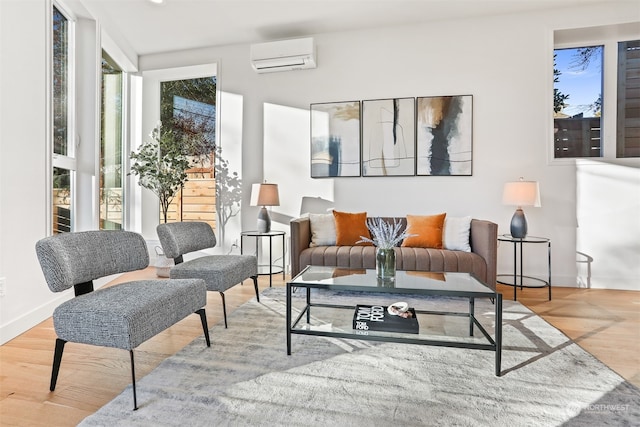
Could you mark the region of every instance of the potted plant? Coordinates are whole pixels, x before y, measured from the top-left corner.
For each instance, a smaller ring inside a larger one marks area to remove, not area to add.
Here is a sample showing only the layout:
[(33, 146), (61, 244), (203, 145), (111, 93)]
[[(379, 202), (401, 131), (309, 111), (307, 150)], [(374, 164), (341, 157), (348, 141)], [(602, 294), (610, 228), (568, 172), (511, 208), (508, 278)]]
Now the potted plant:
[(165, 223), (167, 222), (167, 214), (170, 203), (187, 180), (187, 175), (186, 171), (191, 165), (178, 140), (170, 130), (163, 130), (160, 122), (151, 133), (151, 140), (144, 143), (140, 146), (137, 152), (131, 152), (130, 157), (133, 161), (130, 174), (138, 175), (138, 184), (152, 191), (159, 198), (162, 215)]
[(376, 265), (377, 277), (384, 281), (393, 281), (395, 278), (395, 247), (404, 239), (412, 235), (408, 234), (403, 228), (402, 223), (394, 219), (393, 223), (388, 222), (379, 217), (367, 219), (367, 226), (371, 234), (372, 238), (361, 236), (361, 240), (356, 243), (368, 242), (377, 247), (376, 252)]

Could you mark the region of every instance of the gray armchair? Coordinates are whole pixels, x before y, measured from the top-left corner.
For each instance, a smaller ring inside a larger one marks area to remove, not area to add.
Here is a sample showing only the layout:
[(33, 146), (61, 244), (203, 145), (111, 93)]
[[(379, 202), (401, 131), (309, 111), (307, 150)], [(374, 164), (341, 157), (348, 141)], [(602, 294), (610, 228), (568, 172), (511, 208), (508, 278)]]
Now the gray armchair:
[(145, 341), (191, 314), (196, 313), (200, 315), (207, 345), (210, 346), (210, 342), (205, 311), (206, 299), (206, 289), (204, 281), (196, 279), (184, 280), (139, 280), (106, 287), (93, 291), (93, 280), (110, 275), (146, 268), (150, 262), (146, 244), (141, 235), (132, 232), (103, 230), (60, 234), (42, 239), (36, 243), (36, 252), (46, 281), (51, 291), (60, 292), (74, 287), (76, 297), (63, 303), (55, 309), (53, 316), (54, 327), (57, 335), (50, 387), (51, 392), (55, 389), (65, 343), (72, 342), (124, 349), (130, 352), (134, 409), (137, 409), (136, 384), (133, 349)]
[(183, 258), (183, 254), (214, 247), (217, 243), (215, 234), (210, 225), (204, 222), (177, 222), (157, 225), (157, 233), (166, 257), (174, 258), (175, 266), (170, 269), (170, 278), (175, 279), (196, 278), (204, 280), (208, 291), (217, 291), (221, 294), (225, 328), (227, 328), (227, 317), (224, 291), (249, 278), (253, 279), (257, 300), (259, 301), (257, 257), (250, 255), (211, 255), (199, 257), (185, 262)]

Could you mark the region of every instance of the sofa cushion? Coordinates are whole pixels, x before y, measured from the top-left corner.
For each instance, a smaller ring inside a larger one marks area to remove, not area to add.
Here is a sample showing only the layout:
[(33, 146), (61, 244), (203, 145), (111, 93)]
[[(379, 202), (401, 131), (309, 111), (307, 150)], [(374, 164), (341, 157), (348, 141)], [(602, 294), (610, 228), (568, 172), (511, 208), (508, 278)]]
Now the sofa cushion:
[(333, 213), (335, 219), (336, 235), (336, 245), (341, 246), (350, 246), (354, 245), (363, 246), (371, 246), (371, 243), (367, 242), (355, 243), (362, 239), (362, 236), (369, 238), (371, 238), (369, 230), (366, 224), (367, 212), (355, 213), (340, 212), (334, 210)]
[[(487, 266), (485, 260), (478, 254), (471, 252), (454, 251), (439, 249), (425, 248), (401, 247), (396, 249), (396, 266), (397, 270), (416, 271), (449, 272), (465, 272), (474, 274), (479, 280), (486, 281), (487, 273)], [(321, 246), (304, 249), (300, 254), (301, 269), (308, 265), (320, 265), (337, 267), (375, 269), (375, 254), (376, 248), (372, 246)]]
[(446, 216), (444, 224), (443, 239), (443, 248), (451, 250), (459, 250), (467, 252), (471, 252), (470, 241), (470, 233), (471, 217), (469, 216), (459, 218)]
[(446, 213), (436, 215), (425, 216), (415, 215), (407, 215), (407, 232), (412, 235), (403, 240), (402, 247), (432, 248), (438, 249), (442, 249), (442, 242), (443, 230)]
[(333, 213), (323, 214), (318, 214), (310, 213), (309, 215), (311, 234), (311, 241), (309, 245), (310, 247), (319, 246), (330, 246), (336, 244), (336, 232), (335, 219)]
[(441, 249), (425, 248), (413, 248), (401, 247), (399, 257), (397, 254), (397, 269), (406, 270), (441, 272), (465, 272), (474, 274), (479, 280), (486, 281), (487, 267), (485, 260), (478, 254), (471, 252), (454, 251)]

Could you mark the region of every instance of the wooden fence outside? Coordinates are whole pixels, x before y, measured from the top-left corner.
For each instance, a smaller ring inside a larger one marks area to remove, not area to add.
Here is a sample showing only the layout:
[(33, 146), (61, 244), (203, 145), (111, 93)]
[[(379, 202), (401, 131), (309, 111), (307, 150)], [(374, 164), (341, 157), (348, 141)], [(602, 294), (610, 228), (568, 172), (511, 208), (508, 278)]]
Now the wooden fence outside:
[(189, 174), (190, 176), (184, 187), (176, 196), (169, 207), (168, 214), (168, 222), (193, 221), (203, 221), (208, 223), (215, 231), (217, 214), (216, 211), (216, 201), (215, 180), (212, 176), (202, 178), (203, 174), (199, 172)]
[[(208, 223), (215, 231), (217, 218), (215, 181), (212, 170), (205, 171), (197, 170), (190, 170), (189, 177), (182, 191), (178, 193), (169, 207), (168, 214), (168, 222), (193, 221), (203, 221)], [(68, 190), (64, 189), (53, 189), (53, 233), (67, 232), (71, 231), (71, 220)], [(122, 205), (118, 204), (101, 204), (101, 229), (117, 229), (122, 228)], [(106, 200), (120, 200), (123, 189), (109, 189), (113, 196), (116, 192), (120, 197), (110, 197)]]
[(554, 142), (555, 158), (595, 157), (601, 157), (601, 130), (600, 126), (601, 120), (598, 116), (590, 118), (569, 118), (555, 119), (555, 123), (556, 131), (554, 137)]

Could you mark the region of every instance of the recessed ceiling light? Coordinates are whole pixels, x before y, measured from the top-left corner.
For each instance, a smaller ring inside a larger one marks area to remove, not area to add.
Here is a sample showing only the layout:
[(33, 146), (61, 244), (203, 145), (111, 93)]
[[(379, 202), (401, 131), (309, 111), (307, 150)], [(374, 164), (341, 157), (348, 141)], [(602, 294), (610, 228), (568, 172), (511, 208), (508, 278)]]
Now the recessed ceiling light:
[(157, 4), (161, 4), (165, 1), (163, 0), (148, 0), (151, 2)]

